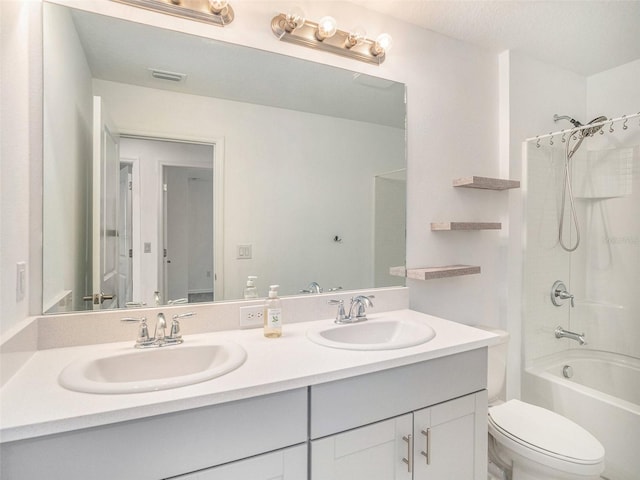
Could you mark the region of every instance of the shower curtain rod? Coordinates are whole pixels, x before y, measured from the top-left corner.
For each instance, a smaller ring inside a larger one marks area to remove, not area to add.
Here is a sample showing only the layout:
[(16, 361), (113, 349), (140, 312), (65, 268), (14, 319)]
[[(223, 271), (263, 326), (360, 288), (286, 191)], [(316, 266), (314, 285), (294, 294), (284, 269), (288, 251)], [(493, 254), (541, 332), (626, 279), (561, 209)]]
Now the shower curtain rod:
[(533, 141), (537, 141), (559, 135), (573, 134), (582, 130), (610, 124), (611, 133), (613, 124), (617, 122), (624, 121), (623, 128), (625, 131), (628, 127), (626, 124), (629, 120), (640, 117), (640, 111), (639, 113), (628, 115), (624, 115), (620, 117), (609, 119), (604, 121), (587, 124), (580, 127), (567, 129), (562, 130), (543, 135), (527, 138), (525, 142)]

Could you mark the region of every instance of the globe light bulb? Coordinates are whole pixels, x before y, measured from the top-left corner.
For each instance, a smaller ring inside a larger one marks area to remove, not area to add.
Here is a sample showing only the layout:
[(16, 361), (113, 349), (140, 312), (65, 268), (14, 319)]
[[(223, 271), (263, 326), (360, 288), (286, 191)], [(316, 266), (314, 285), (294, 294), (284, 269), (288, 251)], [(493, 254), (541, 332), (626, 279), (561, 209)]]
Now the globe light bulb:
[(305, 24), (305, 17), (304, 13), (301, 8), (297, 7), (293, 7), (285, 16), (284, 29), (289, 33)]
[(321, 41), (331, 37), (336, 33), (337, 29), (337, 23), (334, 18), (329, 16), (325, 16), (319, 20), (317, 29), (316, 34), (316, 38)]
[(375, 56), (385, 55), (385, 52), (389, 51), (392, 45), (392, 37), (388, 34), (384, 33), (379, 35), (376, 39), (374, 44), (371, 49), (371, 53)]

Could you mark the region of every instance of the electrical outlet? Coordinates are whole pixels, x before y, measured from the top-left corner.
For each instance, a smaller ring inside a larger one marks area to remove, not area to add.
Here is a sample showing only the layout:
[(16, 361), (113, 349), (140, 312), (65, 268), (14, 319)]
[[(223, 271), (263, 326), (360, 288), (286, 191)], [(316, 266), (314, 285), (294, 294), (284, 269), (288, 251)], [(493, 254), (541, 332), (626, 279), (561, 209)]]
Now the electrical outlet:
[(256, 306), (240, 307), (240, 328), (250, 328), (254, 327), (263, 326), (264, 322), (264, 314), (262, 305)]

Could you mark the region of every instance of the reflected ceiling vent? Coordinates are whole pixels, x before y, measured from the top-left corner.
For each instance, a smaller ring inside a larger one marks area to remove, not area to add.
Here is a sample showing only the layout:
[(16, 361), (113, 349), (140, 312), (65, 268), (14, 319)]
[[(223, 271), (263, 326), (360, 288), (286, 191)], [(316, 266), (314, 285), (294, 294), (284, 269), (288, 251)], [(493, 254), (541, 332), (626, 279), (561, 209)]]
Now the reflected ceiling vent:
[(153, 68), (149, 68), (150, 75), (154, 78), (160, 80), (168, 81), (178, 83), (184, 82), (187, 76), (186, 74), (179, 73), (162, 70)]

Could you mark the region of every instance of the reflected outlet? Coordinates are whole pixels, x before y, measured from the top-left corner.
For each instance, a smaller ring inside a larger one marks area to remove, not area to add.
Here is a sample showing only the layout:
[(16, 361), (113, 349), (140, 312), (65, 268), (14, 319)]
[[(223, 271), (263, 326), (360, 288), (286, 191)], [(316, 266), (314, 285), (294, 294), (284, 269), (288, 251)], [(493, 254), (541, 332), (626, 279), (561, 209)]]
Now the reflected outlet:
[(240, 328), (249, 328), (263, 326), (264, 317), (263, 308), (262, 304), (257, 306), (240, 307)]

